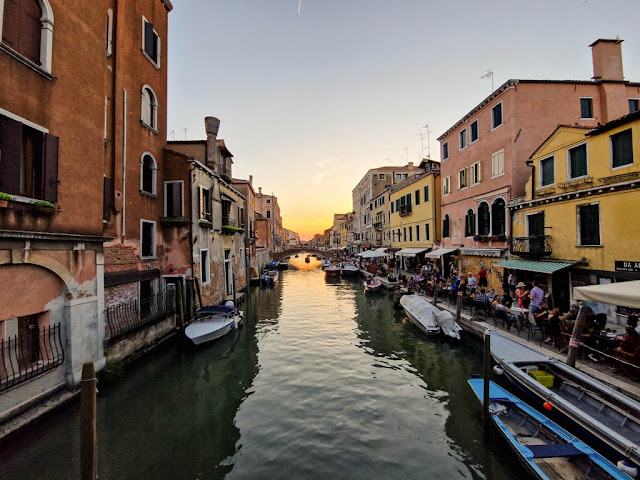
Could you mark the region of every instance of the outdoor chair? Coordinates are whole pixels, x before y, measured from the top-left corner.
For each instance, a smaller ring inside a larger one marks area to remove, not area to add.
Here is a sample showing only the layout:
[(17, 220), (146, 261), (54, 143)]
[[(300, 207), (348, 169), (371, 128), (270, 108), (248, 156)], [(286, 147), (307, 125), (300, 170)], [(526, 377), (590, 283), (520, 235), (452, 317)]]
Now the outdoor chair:
[(491, 312), (492, 304), (488, 302), (475, 302), (476, 312), (475, 316), (478, 321), (482, 315), (483, 316), (484, 316), (485, 321), (489, 322), (489, 318), (491, 314)]
[[(537, 324), (534, 316), (530, 312), (529, 314), (520, 316), (521, 328), (528, 328), (527, 329), (527, 340), (528, 342), (531, 336), (535, 337), (535, 333), (536, 331), (540, 332), (540, 346), (543, 338), (543, 333), (541, 327)], [(520, 329), (518, 332), (518, 337), (520, 334)]]

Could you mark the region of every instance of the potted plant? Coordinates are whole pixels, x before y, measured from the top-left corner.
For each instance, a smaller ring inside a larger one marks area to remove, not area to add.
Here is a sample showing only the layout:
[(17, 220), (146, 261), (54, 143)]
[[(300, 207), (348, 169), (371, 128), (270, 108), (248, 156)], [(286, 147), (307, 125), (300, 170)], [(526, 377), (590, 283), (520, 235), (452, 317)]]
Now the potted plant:
[(240, 233), (244, 230), (242, 229), (234, 226), (228, 225), (223, 225), (221, 230), (223, 234), (230, 235), (232, 235), (236, 233)]
[(12, 196), (3, 192), (0, 192), (0, 208), (5, 208), (8, 206), (8, 202), (13, 200)]
[(46, 201), (43, 200), (39, 200), (33, 203), (34, 209), (38, 212), (47, 213), (51, 213), (55, 209), (55, 205), (53, 203)]
[(186, 225), (188, 220), (184, 217), (163, 217), (161, 220), (161, 224), (164, 226), (179, 226)]
[(226, 173), (221, 175), (222, 179), (228, 184), (231, 184), (232, 182), (231, 177), (227, 174)]
[(211, 228), (212, 226), (212, 222), (206, 219), (200, 219), (199, 221), (199, 225), (203, 227), (206, 227)]

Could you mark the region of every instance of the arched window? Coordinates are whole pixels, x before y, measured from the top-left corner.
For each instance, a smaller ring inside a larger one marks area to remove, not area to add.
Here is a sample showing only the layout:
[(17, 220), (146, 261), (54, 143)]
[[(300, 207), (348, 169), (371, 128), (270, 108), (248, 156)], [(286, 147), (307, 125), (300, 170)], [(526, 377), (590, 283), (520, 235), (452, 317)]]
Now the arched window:
[(145, 193), (155, 195), (156, 193), (156, 177), (157, 167), (156, 162), (152, 154), (146, 152), (142, 155), (141, 162), (141, 177), (140, 190)]
[(499, 198), (494, 201), (491, 208), (492, 230), (492, 235), (504, 235), (506, 230), (505, 215), (505, 201), (501, 198)]
[(444, 239), (450, 237), (450, 222), (449, 215), (445, 214), (443, 221), (443, 231), (442, 235)]
[(470, 237), (475, 235), (475, 214), (473, 210), (469, 209), (465, 217), (465, 235), (466, 237)]
[(2, 18), (0, 24), (0, 32), (3, 43), (47, 72), (51, 72), (53, 29), (54, 22), (52, 10), (48, 0), (5, 0), (1, 10)]
[(157, 98), (150, 86), (145, 85), (142, 90), (142, 99), (141, 103), (142, 105), (141, 120), (143, 124), (153, 130), (157, 130), (157, 109), (158, 105)]
[(489, 235), (490, 231), (490, 212), (488, 204), (486, 202), (482, 202), (478, 208), (478, 235)]

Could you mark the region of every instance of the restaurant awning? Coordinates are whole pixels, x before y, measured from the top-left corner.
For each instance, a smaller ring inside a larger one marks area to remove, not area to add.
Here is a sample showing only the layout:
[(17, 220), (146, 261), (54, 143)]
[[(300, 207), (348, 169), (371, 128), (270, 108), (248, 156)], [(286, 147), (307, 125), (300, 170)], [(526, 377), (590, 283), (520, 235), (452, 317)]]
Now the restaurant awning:
[(550, 274), (573, 265), (572, 263), (545, 261), (522, 260), (514, 259), (510, 259), (497, 264), (494, 266), (500, 267), (546, 274)]
[(441, 248), (434, 250), (433, 250), (425, 255), (426, 257), (433, 258), (438, 258), (442, 256), (443, 255), (454, 252), (458, 250), (458, 246), (454, 248)]
[(429, 250), (429, 248), (417, 248), (413, 247), (415, 248), (404, 248), (396, 252), (395, 255), (398, 256), (414, 257), (418, 254), (423, 252)]
[(640, 308), (640, 279), (634, 281), (630, 281), (599, 285), (593, 285), (577, 287), (573, 287), (573, 298), (579, 300), (602, 303), (632, 308)]

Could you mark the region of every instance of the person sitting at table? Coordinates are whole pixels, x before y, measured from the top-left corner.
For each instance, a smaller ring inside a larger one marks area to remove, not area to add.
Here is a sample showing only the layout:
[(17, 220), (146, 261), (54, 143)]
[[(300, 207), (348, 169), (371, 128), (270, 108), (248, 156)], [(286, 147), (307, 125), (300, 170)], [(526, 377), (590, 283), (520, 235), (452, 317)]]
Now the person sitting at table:
[(629, 354), (633, 354), (640, 346), (640, 336), (636, 330), (632, 327), (628, 326), (626, 329), (626, 333), (620, 344), (620, 346), (615, 350), (619, 352), (621, 351)]
[(554, 308), (551, 313), (551, 315), (546, 323), (546, 327), (544, 333), (546, 337), (544, 341), (545, 343), (549, 343), (552, 347), (553, 346), (559, 345), (559, 341), (561, 336), (561, 330), (560, 326), (561, 322), (560, 318), (561, 312), (560, 308)]
[(501, 311), (505, 312), (505, 326), (508, 332), (515, 324), (517, 326), (519, 322), (517, 316), (510, 310), (509, 306), (507, 306), (501, 301), (500, 297), (496, 297), (493, 302), (494, 307), (497, 312)]
[(543, 329), (544, 324), (548, 321), (549, 314), (548, 307), (546, 302), (542, 302), (537, 310), (533, 314), (536, 323)]
[(627, 321), (627, 326), (632, 327), (640, 334), (640, 327), (638, 324), (638, 317), (634, 315), (629, 315)]
[(490, 297), (486, 292), (484, 288), (481, 288), (480, 293), (475, 295), (474, 300), (478, 303), (487, 304), (491, 302), (491, 298)]

